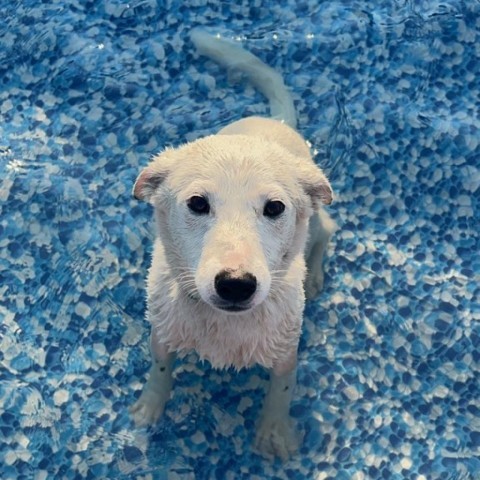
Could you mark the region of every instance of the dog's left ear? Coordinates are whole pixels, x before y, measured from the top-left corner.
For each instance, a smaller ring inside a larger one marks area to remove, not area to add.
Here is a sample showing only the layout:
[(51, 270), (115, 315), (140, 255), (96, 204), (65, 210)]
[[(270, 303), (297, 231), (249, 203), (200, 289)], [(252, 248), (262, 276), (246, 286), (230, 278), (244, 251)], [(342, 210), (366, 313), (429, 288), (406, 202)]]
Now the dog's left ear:
[(300, 183), (306, 193), (311, 199), (313, 208), (318, 210), (320, 204), (327, 205), (331, 204), (333, 199), (333, 192), (330, 183), (321, 169), (313, 164), (312, 165), (304, 166), (301, 169)]
[(145, 168), (143, 170), (137, 178), (133, 190), (133, 195), (136, 199), (150, 202), (154, 193), (167, 177), (170, 171), (170, 167), (166, 152), (153, 158), (152, 162)]

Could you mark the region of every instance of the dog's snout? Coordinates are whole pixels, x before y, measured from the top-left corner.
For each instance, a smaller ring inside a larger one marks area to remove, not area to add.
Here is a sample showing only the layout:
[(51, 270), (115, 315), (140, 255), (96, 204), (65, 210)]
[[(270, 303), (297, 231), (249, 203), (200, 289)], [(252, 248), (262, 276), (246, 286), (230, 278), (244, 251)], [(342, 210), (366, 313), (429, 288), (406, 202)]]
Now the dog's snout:
[(228, 271), (223, 271), (215, 276), (215, 290), (221, 299), (233, 303), (239, 303), (244, 302), (251, 298), (255, 292), (257, 287), (257, 281), (255, 276), (249, 273), (244, 274), (240, 276), (234, 276)]

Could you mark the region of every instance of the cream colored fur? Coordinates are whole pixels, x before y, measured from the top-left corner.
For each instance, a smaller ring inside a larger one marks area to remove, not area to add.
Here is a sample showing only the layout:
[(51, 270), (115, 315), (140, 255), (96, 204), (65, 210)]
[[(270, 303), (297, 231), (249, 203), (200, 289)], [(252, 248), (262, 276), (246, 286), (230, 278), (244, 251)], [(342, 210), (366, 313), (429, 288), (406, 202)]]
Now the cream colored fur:
[[(259, 364), (271, 370), (271, 384), (258, 429), (257, 447), (265, 453), (286, 458), (295, 448), (295, 440), (288, 413), (295, 380), (296, 354), (301, 331), (304, 302), (305, 256), (314, 264), (306, 285), (307, 292), (313, 296), (323, 284), (322, 255), (334, 225), (320, 205), (331, 202), (332, 194), (328, 180), (312, 160), (306, 142), (292, 128), (279, 121), (265, 118), (250, 117), (231, 124), (217, 133), (157, 155), (136, 181), (134, 196), (153, 204), (157, 231), (152, 263), (148, 276), (148, 318), (152, 326), (151, 350), (154, 360), (148, 381), (140, 398), (131, 410), (138, 425), (151, 423), (161, 416), (170, 392), (172, 365), (175, 351), (182, 353), (192, 350), (218, 368), (233, 366), (238, 369)], [(239, 277), (248, 273), (256, 278), (256, 289), (241, 312), (224, 311), (225, 303), (216, 290), (216, 275), (226, 270)], [(196, 195), (208, 199), (210, 212), (200, 215), (192, 212), (187, 203)], [(281, 201), (286, 210), (275, 219), (263, 214), (268, 201)], [(306, 244), (310, 217), (316, 215), (308, 248)]]

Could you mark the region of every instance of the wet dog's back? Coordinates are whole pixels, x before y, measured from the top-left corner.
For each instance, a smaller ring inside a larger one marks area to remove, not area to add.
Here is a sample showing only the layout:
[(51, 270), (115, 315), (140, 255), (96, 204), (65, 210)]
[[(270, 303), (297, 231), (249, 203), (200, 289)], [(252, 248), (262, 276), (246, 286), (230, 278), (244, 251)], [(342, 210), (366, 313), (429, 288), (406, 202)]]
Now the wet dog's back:
[(217, 134), (224, 135), (232, 135), (239, 134), (260, 137), (275, 144), (280, 145), (296, 156), (311, 159), (309, 147), (305, 141), (295, 130), (284, 123), (274, 119), (258, 117), (248, 117), (235, 122), (220, 130)]

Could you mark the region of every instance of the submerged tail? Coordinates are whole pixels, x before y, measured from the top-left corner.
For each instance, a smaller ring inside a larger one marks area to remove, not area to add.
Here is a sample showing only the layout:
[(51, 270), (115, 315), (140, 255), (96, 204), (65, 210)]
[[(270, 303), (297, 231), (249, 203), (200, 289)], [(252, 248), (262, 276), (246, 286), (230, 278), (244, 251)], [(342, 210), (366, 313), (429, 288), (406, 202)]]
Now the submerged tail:
[(283, 81), (281, 75), (264, 63), (257, 57), (231, 41), (210, 35), (198, 28), (191, 31), (191, 39), (199, 53), (208, 57), (225, 68), (237, 70), (245, 74), (251, 84), (269, 99), (271, 117), (283, 121), (294, 129), (296, 125), (296, 115), (292, 98)]

